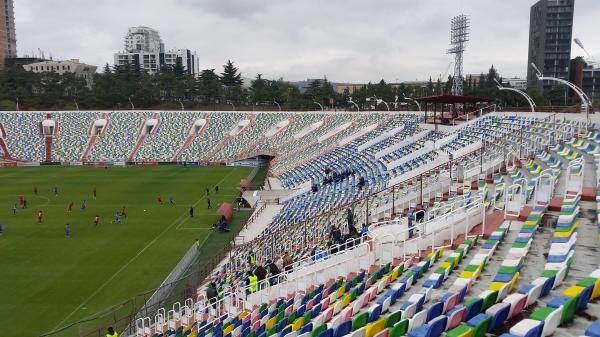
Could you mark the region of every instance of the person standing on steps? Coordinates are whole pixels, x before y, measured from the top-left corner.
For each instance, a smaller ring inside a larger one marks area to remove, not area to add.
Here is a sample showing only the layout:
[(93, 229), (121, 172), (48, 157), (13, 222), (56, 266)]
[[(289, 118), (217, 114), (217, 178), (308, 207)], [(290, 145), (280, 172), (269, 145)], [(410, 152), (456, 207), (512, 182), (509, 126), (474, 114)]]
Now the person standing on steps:
[(112, 326), (108, 328), (107, 331), (106, 337), (118, 337), (118, 333), (116, 332)]

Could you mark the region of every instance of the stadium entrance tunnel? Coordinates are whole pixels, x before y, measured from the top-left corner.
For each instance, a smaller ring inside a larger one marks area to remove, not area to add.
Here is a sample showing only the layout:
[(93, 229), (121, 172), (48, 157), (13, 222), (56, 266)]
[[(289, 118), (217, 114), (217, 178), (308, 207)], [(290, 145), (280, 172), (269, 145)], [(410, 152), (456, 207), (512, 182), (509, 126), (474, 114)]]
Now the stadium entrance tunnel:
[(270, 128), (265, 134), (265, 137), (269, 138), (272, 137), (277, 134), (285, 128), (290, 124), (290, 120), (288, 119), (281, 121), (275, 125)]
[(45, 136), (51, 136), (55, 134), (56, 130), (56, 121), (52, 119), (46, 119), (41, 122), (41, 134)]
[(99, 120), (95, 120), (92, 126), (91, 133), (92, 136), (98, 136), (102, 134), (107, 124), (107, 119), (97, 119)]
[(145, 122), (143, 132), (144, 135), (149, 135), (153, 133), (154, 133), (155, 128), (158, 124), (158, 119), (154, 118), (150, 118), (152, 119), (149, 119)]
[(193, 125), (191, 129), (190, 130), (190, 134), (192, 135), (196, 135), (200, 134), (200, 133), (206, 125), (207, 124), (207, 120), (205, 119), (197, 119), (199, 120), (195, 120)]
[(245, 119), (238, 122), (229, 133), (229, 135), (233, 137), (237, 135), (249, 125), (251, 121), (249, 119)]

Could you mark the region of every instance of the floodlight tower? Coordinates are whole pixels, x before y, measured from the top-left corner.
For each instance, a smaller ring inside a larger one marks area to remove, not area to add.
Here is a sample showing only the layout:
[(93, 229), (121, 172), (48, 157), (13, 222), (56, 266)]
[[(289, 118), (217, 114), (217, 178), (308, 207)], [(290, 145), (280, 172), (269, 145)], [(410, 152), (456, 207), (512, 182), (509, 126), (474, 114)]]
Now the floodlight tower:
[(463, 54), (466, 48), (466, 44), (469, 40), (469, 36), (470, 20), (468, 16), (462, 14), (452, 18), (451, 23), (451, 38), (450, 49), (448, 49), (446, 53), (455, 55), (453, 84), (452, 89), (452, 95), (463, 95)]

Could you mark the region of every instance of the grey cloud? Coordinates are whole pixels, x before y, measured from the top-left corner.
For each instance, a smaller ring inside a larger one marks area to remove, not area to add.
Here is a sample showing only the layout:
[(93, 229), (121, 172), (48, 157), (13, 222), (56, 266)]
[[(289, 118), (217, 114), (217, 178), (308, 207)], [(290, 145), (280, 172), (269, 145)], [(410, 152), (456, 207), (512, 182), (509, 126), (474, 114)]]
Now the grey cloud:
[[(327, 75), (331, 80), (355, 82), (377, 81), (383, 77), (388, 81), (436, 78), (444, 72), (451, 58), (445, 54), (449, 38), (449, 18), (463, 11), (471, 16), (472, 24), (471, 40), (465, 58), (465, 71), (472, 74), (484, 71), (493, 63), (504, 76), (525, 75), (526, 65), (529, 10), (534, 0), (465, 0), (459, 1), (437, 0), (385, 0), (375, 1), (353, 0), (151, 0), (105, 1), (79, 0), (74, 6), (72, 0), (20, 0), (15, 2), (19, 54), (24, 54), (41, 48), (60, 58), (78, 58), (83, 61), (101, 66), (105, 63), (112, 63), (112, 53), (122, 48), (122, 40), (128, 26), (147, 25), (159, 30), (167, 48), (189, 48), (198, 51), (202, 68), (219, 68), (228, 59), (234, 60), (248, 78), (260, 72), (266, 77), (296, 80)], [(597, 33), (596, 22), (600, 14), (600, 0), (576, 0), (576, 17), (573, 35), (582, 39), (591, 52), (600, 53), (600, 37)], [(583, 54), (574, 47), (574, 55)]]

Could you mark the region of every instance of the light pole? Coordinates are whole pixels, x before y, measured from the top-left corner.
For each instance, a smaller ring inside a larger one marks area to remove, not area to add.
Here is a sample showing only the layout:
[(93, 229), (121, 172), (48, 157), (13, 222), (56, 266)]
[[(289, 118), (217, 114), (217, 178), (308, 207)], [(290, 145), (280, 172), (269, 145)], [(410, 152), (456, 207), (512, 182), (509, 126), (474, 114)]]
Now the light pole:
[(387, 102), (383, 101), (383, 100), (378, 98), (374, 96), (366, 99), (368, 100), (366, 101), (375, 100), (377, 106), (383, 103), (386, 107), (388, 112), (389, 110), (390, 112), (390, 108)]
[(16, 99), (16, 110), (19, 111), (20, 111), (19, 106), (19, 97), (14, 98)]
[(236, 107), (235, 109), (235, 106), (232, 101), (227, 101), (228, 104), (232, 106), (232, 111), (235, 111)]
[(132, 100), (133, 95), (130, 95), (128, 98), (128, 100), (131, 106), (131, 110), (134, 110), (135, 108), (133, 103)]
[(272, 101), (277, 105), (279, 111), (282, 111), (280, 104), (275, 100)]
[(313, 101), (313, 103), (314, 103), (320, 107), (321, 111), (324, 111), (324, 109), (323, 105), (316, 101)]
[(593, 104), (595, 97), (595, 78), (594, 73), (596, 68), (599, 64), (589, 53), (585, 48), (583, 44), (579, 38), (575, 38), (574, 41), (585, 53), (587, 56), (586, 64), (587, 63), (591, 66), (592, 80), (592, 84), (591, 101)]
[(356, 107), (358, 113), (360, 110), (358, 104), (352, 100), (352, 98), (350, 95), (348, 102), (352, 104)]
[(177, 101), (180, 105), (181, 111), (184, 111), (185, 109), (185, 108), (182, 102), (182, 99), (178, 99)]
[(419, 112), (421, 111), (421, 107), (419, 103), (415, 99), (408, 97), (407, 96), (403, 94), (403, 96), (404, 100), (411, 101), (415, 103), (417, 105)]
[(524, 91), (514, 88), (507, 87), (503, 87), (496, 79), (493, 80), (496, 82), (497, 86), (500, 91), (510, 91), (515, 92), (519, 94), (524, 97), (530, 106), (531, 110), (531, 112), (535, 112), (535, 109), (536, 105), (532, 98), (526, 93)]
[(74, 103), (77, 111), (79, 111), (79, 108), (76, 98), (73, 98)]
[(563, 79), (552, 77), (548, 77), (544, 76), (533, 62), (531, 64), (532, 68), (536, 71), (536, 75), (539, 81), (543, 81), (545, 80), (558, 82), (567, 86), (570, 88), (579, 96), (582, 103), (582, 107), (585, 111), (586, 115), (586, 120), (589, 124), (589, 109), (592, 104), (587, 96), (579, 87), (572, 83)]

